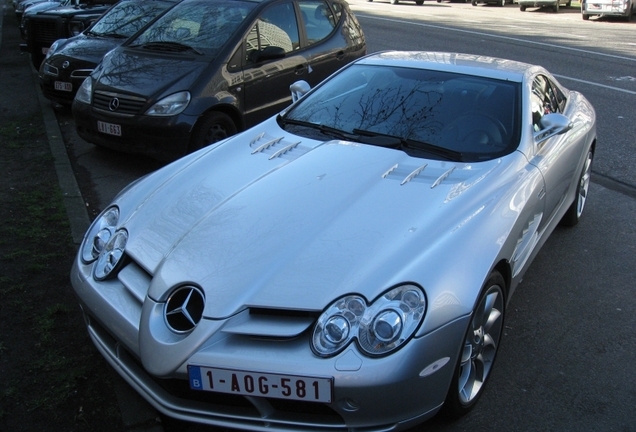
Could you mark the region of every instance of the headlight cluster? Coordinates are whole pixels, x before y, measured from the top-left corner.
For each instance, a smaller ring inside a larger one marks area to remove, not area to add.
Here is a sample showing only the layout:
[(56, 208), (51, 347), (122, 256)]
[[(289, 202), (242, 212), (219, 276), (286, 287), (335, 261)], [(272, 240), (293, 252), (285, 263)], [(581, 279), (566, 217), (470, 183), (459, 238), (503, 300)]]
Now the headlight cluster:
[(94, 277), (99, 280), (106, 279), (114, 270), (123, 258), (128, 237), (127, 231), (122, 229), (117, 230), (117, 225), (119, 221), (119, 211), (117, 207), (110, 207), (100, 215), (91, 226), (85, 238), (82, 246), (81, 255), (83, 262), (87, 264), (95, 261), (94, 270)]
[(72, 36), (76, 36), (80, 34), (84, 29), (84, 23), (80, 21), (74, 21), (69, 23), (69, 31)]
[(75, 100), (90, 105), (92, 101), (92, 78), (89, 76), (83, 81), (77, 92), (75, 96)]
[(163, 98), (147, 110), (146, 115), (153, 116), (170, 116), (179, 114), (187, 108), (191, 98), (190, 93), (186, 91), (182, 91)]
[(328, 307), (319, 318), (313, 332), (312, 341), (312, 349), (318, 356), (325, 357), (334, 355), (342, 351), (354, 338), (362, 351), (371, 356), (377, 356), (386, 354), (397, 349), (405, 343), (414, 333), (423, 319), (426, 309), (426, 299), (422, 289), (415, 285), (407, 284), (392, 288), (369, 305), (362, 296), (352, 295), (341, 298)]

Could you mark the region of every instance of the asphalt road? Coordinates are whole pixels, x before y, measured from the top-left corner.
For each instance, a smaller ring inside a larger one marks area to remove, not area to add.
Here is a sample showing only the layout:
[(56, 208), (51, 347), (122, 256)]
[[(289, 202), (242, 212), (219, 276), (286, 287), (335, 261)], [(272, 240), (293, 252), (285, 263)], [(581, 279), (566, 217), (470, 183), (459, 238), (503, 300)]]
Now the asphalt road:
[[(583, 92), (597, 109), (599, 142), (593, 172), (591, 192), (583, 219), (575, 229), (558, 229), (544, 246), (509, 305), (505, 335), (491, 382), (476, 410), (458, 422), (448, 423), (435, 419), (413, 429), (419, 431), (507, 430), (514, 431), (636, 431), (636, 376), (633, 365), (636, 357), (636, 296), (633, 292), (633, 282), (636, 278), (636, 180), (633, 173), (636, 162), (636, 22), (602, 19), (582, 20), (578, 8), (562, 8), (558, 14), (534, 9), (521, 13), (516, 5), (472, 7), (469, 3), (426, 2), (422, 7), (409, 2), (392, 5), (387, 1), (351, 0), (350, 4), (365, 30), (369, 52), (388, 49), (457, 51), (483, 56), (496, 56), (545, 65), (566, 87)], [(55, 110), (89, 214), (94, 217), (125, 184), (161, 166), (152, 160), (99, 149), (80, 140), (74, 133), (72, 118), (68, 110)], [(168, 421), (164, 429), (186, 431), (216, 431), (220, 429)]]

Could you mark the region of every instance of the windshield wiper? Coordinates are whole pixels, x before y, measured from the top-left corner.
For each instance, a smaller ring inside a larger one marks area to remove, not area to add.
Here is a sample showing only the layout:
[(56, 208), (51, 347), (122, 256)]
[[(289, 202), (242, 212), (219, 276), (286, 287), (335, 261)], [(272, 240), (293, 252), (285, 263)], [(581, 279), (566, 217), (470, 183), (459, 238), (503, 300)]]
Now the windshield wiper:
[(127, 38), (128, 38), (128, 36), (114, 32), (106, 33), (98, 33), (90, 32), (90, 34), (97, 36), (103, 37), (116, 38), (120, 39)]
[(310, 128), (315, 129), (326, 135), (334, 137), (351, 141), (352, 140), (357, 140), (358, 136), (339, 129), (328, 126), (323, 125), (300, 120), (290, 119), (281, 117), (280, 121), (284, 124), (288, 124), (306, 127)]
[(203, 55), (203, 53), (195, 48), (191, 46), (177, 42), (171, 41), (160, 41), (155, 42), (150, 42), (143, 44), (139, 45), (135, 45), (132, 47), (140, 47), (146, 49), (164, 51), (179, 52), (192, 51), (199, 55)]
[(463, 161), (463, 154), (460, 152), (431, 144), (426, 142), (394, 136), (389, 134), (385, 134), (377, 132), (359, 129), (353, 129), (353, 133), (361, 136), (362, 137), (392, 139), (395, 145), (386, 145), (389, 147), (400, 149), (421, 150), (452, 161)]

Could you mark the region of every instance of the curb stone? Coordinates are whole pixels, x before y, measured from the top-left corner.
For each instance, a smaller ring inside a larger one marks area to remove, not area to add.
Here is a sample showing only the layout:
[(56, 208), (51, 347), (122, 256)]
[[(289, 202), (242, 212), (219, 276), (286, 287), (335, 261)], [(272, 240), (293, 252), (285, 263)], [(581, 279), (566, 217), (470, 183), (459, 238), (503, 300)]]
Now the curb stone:
[[(82, 241), (84, 234), (90, 225), (90, 221), (86, 207), (73, 171), (57, 120), (50, 101), (44, 97), (39, 86), (38, 75), (35, 69), (31, 66), (31, 74), (39, 100), (46, 132), (54, 162), (59, 184), (61, 190), (74, 244), (78, 249)], [(113, 383), (125, 431), (130, 432), (164, 432), (159, 414), (118, 375), (113, 371)]]

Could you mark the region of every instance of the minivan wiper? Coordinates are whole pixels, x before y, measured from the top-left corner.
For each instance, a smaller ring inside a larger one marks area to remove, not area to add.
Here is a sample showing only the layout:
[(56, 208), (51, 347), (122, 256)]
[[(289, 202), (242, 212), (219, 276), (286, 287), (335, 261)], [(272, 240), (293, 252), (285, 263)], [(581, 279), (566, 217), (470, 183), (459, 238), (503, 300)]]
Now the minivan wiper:
[(121, 34), (115, 32), (101, 33), (90, 32), (90, 34), (97, 36), (103, 37), (116, 38), (122, 39), (127, 38), (128, 38), (128, 36)]
[(171, 41), (158, 41), (154, 42), (149, 42), (139, 45), (135, 45), (131, 47), (140, 47), (144, 49), (156, 50), (161, 51), (181, 52), (188, 51), (192, 51), (199, 55), (203, 55), (203, 53), (195, 48), (191, 46), (177, 42)]
[(387, 146), (398, 149), (420, 150), (453, 161), (463, 161), (463, 153), (422, 141), (385, 134), (377, 132), (359, 129), (353, 129), (353, 133), (357, 134), (361, 137), (381, 137), (394, 140), (395, 145)]

